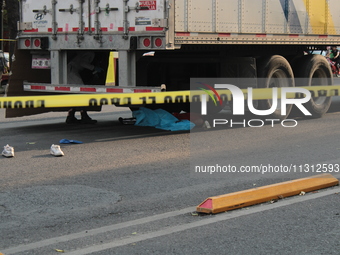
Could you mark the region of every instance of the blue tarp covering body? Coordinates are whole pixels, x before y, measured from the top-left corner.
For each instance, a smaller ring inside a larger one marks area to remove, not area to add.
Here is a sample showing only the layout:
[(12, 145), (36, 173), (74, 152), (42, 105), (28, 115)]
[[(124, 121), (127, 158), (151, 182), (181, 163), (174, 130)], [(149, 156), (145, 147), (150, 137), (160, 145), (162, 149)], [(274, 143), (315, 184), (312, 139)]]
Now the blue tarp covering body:
[(136, 121), (135, 125), (138, 126), (149, 126), (154, 127), (160, 129), (172, 131), (186, 130), (190, 130), (196, 125), (188, 120), (179, 120), (171, 114), (168, 112), (162, 109), (152, 110), (147, 108), (141, 107), (140, 106), (139, 110), (133, 111), (133, 115), (136, 119)]

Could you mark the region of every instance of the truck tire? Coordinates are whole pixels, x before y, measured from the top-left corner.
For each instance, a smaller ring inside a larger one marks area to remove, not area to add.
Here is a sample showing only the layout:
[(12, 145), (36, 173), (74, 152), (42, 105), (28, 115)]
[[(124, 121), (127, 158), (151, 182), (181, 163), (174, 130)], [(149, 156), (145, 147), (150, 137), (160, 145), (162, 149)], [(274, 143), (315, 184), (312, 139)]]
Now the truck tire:
[[(258, 88), (286, 87), (294, 87), (295, 85), (294, 76), (293, 71), (288, 61), (283, 57), (278, 55), (274, 55), (269, 57), (259, 59), (257, 62), (258, 86)], [(281, 104), (279, 99), (277, 108), (275, 112), (269, 116), (266, 116), (266, 118), (270, 117), (271, 118), (283, 120), (287, 118), (292, 108), (291, 104), (286, 106), (286, 115), (281, 115)], [(272, 99), (266, 100), (259, 100), (258, 105), (258, 110), (265, 110), (271, 108), (272, 104)]]
[[(296, 86), (308, 86), (327, 85), (331, 86), (333, 83), (332, 72), (329, 65), (327, 61), (324, 56), (318, 55), (308, 55), (302, 57), (296, 64), (294, 67), (294, 70), (296, 78)], [(307, 110), (311, 113), (313, 118), (319, 118), (327, 112), (331, 104), (331, 97), (312, 97), (310, 101), (304, 104)]]

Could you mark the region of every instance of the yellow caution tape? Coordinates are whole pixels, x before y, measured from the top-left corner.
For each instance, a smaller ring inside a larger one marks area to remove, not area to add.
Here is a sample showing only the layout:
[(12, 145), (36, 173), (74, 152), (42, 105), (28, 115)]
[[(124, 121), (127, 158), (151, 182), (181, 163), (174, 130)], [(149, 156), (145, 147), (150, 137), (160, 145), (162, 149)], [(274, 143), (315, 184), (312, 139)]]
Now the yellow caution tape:
[[(98, 106), (103, 105), (136, 105), (159, 104), (184, 103), (201, 102), (201, 95), (206, 94), (207, 93), (199, 89), (199, 91), (185, 91), (163, 92), (137, 93), (117, 93), (95, 94), (82, 94), (60, 95), (27, 96), (15, 97), (0, 97), (0, 108), (33, 108), (72, 107)], [(340, 86), (314, 86), (310, 87), (299, 87), (310, 91), (313, 97), (334, 96), (338, 96), (340, 92)], [(272, 99), (272, 94), (273, 90), (271, 88), (267, 89), (253, 89), (252, 95), (254, 100)], [(228, 90), (217, 90), (223, 102), (230, 101), (232, 100), (232, 93)], [(287, 98), (303, 98), (304, 95), (300, 93), (287, 93)], [(248, 94), (248, 89), (242, 89), (245, 99), (247, 99)], [(278, 88), (278, 98), (280, 98), (280, 88)]]
[(18, 40), (12, 39), (0, 39), (0, 41), (7, 41), (12, 42), (16, 42)]

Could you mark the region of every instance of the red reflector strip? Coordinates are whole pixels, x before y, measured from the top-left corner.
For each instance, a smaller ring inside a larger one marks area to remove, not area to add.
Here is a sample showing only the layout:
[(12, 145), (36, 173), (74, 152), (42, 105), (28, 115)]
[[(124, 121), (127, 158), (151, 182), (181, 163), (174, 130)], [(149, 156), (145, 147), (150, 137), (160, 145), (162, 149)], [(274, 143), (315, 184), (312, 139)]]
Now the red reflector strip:
[[(135, 27), (129, 27), (129, 31), (135, 31)], [(124, 31), (124, 28), (122, 27), (118, 27), (118, 31)]]
[(62, 86), (36, 85), (24, 85), (24, 90), (29, 91), (42, 91), (42, 90), (50, 92), (61, 92), (82, 93), (80, 92), (89, 93), (140, 93), (146, 93), (159, 92), (158, 89), (153, 89), (143, 88), (137, 89), (129, 88), (109, 87), (104, 89), (102, 88), (90, 87), (66, 86)]
[[(84, 31), (88, 32), (89, 31), (89, 27), (85, 27), (84, 30)], [(91, 28), (91, 31), (95, 31), (95, 28)], [(79, 28), (78, 27), (78, 29), (79, 29)]]
[(151, 90), (145, 89), (136, 89), (135, 88), (134, 93), (142, 93), (153, 92)]
[(24, 30), (24, 32), (38, 32), (38, 29), (32, 29), (30, 30)]
[(81, 87), (80, 90), (82, 92), (96, 92), (96, 88), (91, 88)]
[(190, 36), (190, 33), (186, 33), (182, 32), (184, 33), (180, 32), (175, 34), (177, 35), (175, 36)]
[(218, 36), (221, 37), (229, 37), (232, 35), (229, 33), (219, 33)]
[(71, 91), (70, 87), (55, 87), (55, 90), (58, 91)]
[(159, 27), (146, 27), (146, 31), (163, 31), (164, 29), (165, 28)]
[(208, 209), (212, 209), (213, 207), (212, 199), (208, 199), (200, 205), (200, 207)]
[(72, 28), (72, 30), (73, 32), (77, 32), (79, 29), (77, 26), (76, 28)]
[(319, 35), (319, 38), (328, 38), (328, 35)]
[(32, 84), (31, 89), (40, 90), (46, 90), (46, 86), (43, 86), (33, 85)]
[(123, 93), (123, 89), (117, 89), (112, 88), (105, 90), (110, 93)]
[(101, 31), (107, 32), (108, 30), (108, 28), (107, 27), (103, 27), (102, 26)]
[(268, 35), (264, 34), (256, 34), (256, 37), (266, 37)]
[[(57, 30), (58, 32), (62, 32), (63, 30), (63, 28), (58, 28)], [(48, 28), (48, 32), (53, 32), (52, 28)]]
[(300, 36), (297, 34), (290, 34), (289, 37), (296, 38)]

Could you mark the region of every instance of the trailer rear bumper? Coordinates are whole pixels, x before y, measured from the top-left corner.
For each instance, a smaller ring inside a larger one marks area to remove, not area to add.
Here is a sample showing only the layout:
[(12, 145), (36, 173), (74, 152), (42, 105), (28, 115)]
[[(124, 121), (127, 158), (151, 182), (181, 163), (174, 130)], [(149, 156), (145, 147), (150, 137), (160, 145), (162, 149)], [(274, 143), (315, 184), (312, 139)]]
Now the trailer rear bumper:
[(76, 85), (64, 84), (58, 85), (42, 83), (32, 83), (24, 82), (23, 87), (24, 87), (24, 91), (37, 92), (61, 93), (65, 93), (69, 94), (70, 93), (74, 94), (91, 93), (97, 94), (106, 93), (141, 93), (160, 92), (162, 87), (139, 87), (113, 86), (91, 85)]

